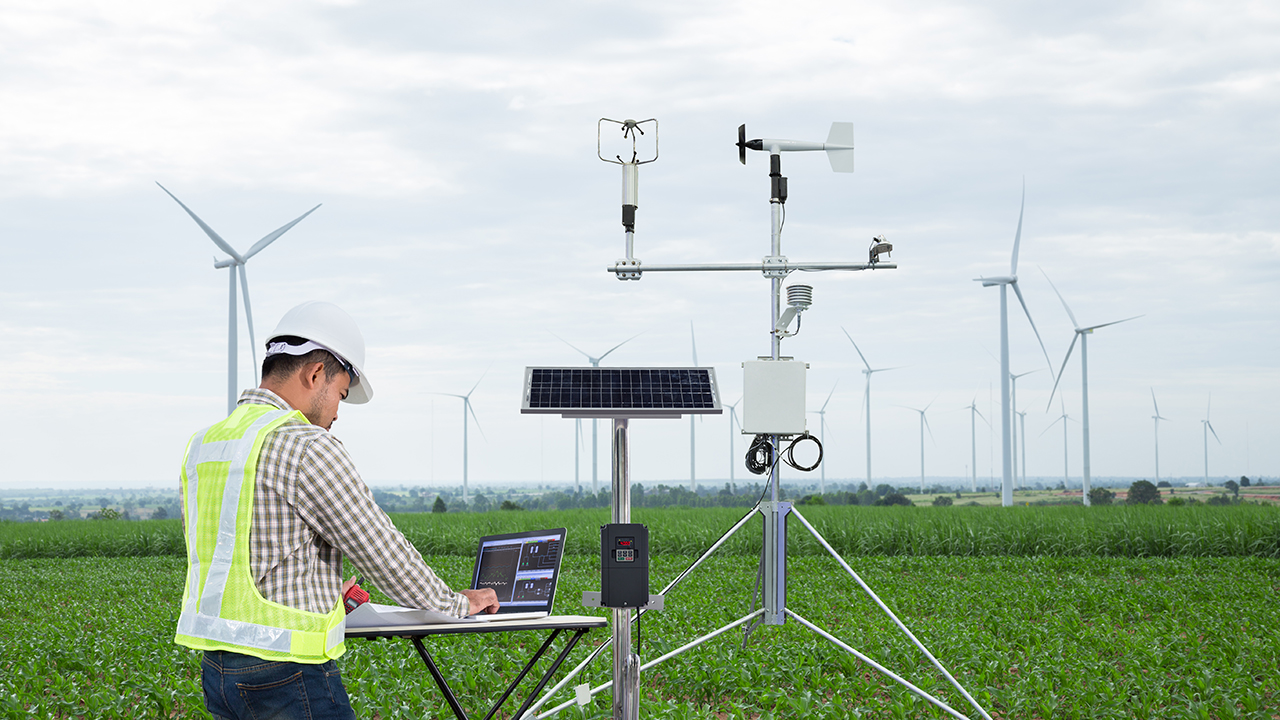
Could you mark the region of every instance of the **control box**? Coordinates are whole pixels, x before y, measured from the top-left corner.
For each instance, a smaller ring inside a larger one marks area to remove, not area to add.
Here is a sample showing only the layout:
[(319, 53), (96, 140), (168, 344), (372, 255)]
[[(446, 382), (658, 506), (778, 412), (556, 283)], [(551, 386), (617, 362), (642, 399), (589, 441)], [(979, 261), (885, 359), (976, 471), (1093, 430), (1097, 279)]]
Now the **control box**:
[(742, 432), (749, 435), (767, 434), (788, 435), (800, 435), (806, 432), (805, 401), (807, 363), (789, 359), (748, 361), (743, 363), (744, 370)]
[(649, 600), (649, 547), (647, 526), (635, 523), (622, 524), (609, 524), (601, 527), (601, 606), (613, 608), (637, 608), (645, 606)]

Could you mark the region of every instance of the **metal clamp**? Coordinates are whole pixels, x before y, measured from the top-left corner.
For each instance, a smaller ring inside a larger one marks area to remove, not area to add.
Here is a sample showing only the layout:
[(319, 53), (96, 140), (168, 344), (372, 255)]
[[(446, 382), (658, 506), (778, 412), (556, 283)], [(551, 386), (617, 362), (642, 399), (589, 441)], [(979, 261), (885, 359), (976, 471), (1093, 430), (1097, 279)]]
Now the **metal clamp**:
[(780, 255), (766, 256), (762, 259), (763, 268), (762, 271), (765, 278), (776, 278), (783, 279), (787, 277), (791, 271), (788, 265), (788, 257)]
[[(601, 602), (602, 593), (599, 591), (583, 591), (581, 601), (583, 606), (587, 608), (597, 608), (602, 607)], [(661, 594), (649, 594), (647, 603), (638, 609), (661, 611), (665, 609), (665, 596)]]
[(635, 258), (629, 259), (618, 259), (614, 266), (613, 271), (619, 280), (640, 280), (642, 274), (641, 261)]

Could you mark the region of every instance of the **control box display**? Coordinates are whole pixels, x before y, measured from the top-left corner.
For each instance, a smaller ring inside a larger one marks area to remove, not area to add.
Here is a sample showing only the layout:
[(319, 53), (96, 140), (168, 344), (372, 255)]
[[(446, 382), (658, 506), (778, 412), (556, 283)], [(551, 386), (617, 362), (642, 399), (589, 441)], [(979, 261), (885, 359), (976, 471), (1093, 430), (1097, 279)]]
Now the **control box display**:
[(641, 607), (648, 603), (649, 593), (648, 530), (643, 524), (609, 524), (601, 527), (602, 560), (601, 569), (601, 606), (617, 608)]

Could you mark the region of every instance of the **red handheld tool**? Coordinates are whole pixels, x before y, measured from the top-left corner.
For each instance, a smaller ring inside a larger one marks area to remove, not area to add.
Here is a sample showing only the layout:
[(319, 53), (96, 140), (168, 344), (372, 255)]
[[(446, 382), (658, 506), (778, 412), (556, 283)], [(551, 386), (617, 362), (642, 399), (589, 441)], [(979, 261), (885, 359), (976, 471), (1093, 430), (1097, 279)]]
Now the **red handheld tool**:
[(349, 588), (343, 596), (343, 602), (346, 614), (349, 614), (360, 605), (369, 601), (370, 597), (369, 593), (361, 588), (359, 584), (363, 582), (363, 577), (359, 576), (355, 584)]

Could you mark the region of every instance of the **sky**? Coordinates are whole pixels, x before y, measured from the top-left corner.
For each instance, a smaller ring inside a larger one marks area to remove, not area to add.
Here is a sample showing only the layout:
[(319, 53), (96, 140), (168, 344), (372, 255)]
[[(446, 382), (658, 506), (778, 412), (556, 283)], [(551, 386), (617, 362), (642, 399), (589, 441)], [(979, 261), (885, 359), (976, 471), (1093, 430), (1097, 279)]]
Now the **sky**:
[[(790, 192), (781, 251), (795, 261), (861, 261), (873, 235), (893, 242), (895, 271), (806, 273), (789, 281), (813, 284), (814, 304), (782, 352), (810, 364), (807, 387), (812, 432), (824, 436), (827, 482), (866, 477), (864, 376), (846, 330), (874, 367), (899, 367), (872, 377), (873, 477), (918, 479), (922, 446), (917, 408), (929, 407), (923, 457), (927, 477), (965, 477), (971, 469), (971, 402), (997, 430), (975, 421), (978, 483), (999, 475), (999, 291), (972, 280), (1007, 273), (1025, 183), (1019, 281), (1048, 358), (1011, 294), (1010, 353), (1025, 421), (1028, 477), (1063, 478), (1062, 411), (1068, 413), (1067, 472), (1077, 484), (1081, 466), (1081, 378), (1078, 346), (1050, 395), (1074, 333), (1049, 277), (1083, 326), (1142, 316), (1089, 336), (1089, 397), (1093, 477), (1154, 477), (1153, 392), (1160, 405), (1160, 477), (1204, 476), (1206, 413), (1212, 478), (1280, 474), (1280, 41), (1280, 8), (1273, 3), (794, 2), (454, 3), (259, 0), (198, 3), (14, 1), (0, 7), (0, 230), (5, 281), (0, 287), (0, 371), (5, 379), (0, 488), (174, 487), (186, 439), (226, 414), (228, 271), (212, 265), (226, 256), (158, 186), (161, 182), (240, 251), (320, 203), (321, 207), (247, 264), (255, 332), (261, 343), (289, 307), (316, 298), (343, 306), (363, 328), (373, 402), (342, 407), (335, 429), (370, 484), (460, 484), (462, 472), (462, 401), (439, 393), (474, 393), (468, 457), (471, 488), (514, 482), (562, 485), (574, 481), (574, 421), (519, 413), (524, 367), (585, 364), (570, 344), (595, 355), (635, 336), (604, 361), (621, 366), (684, 366), (713, 365), (725, 404), (741, 397), (741, 362), (768, 353), (769, 283), (758, 274), (653, 273), (622, 283), (606, 269), (624, 255), (618, 168), (597, 158), (598, 119), (658, 118), (658, 161), (642, 167), (635, 255), (647, 264), (757, 262), (769, 252), (768, 157), (761, 152), (737, 163), (736, 126), (746, 123), (748, 136), (823, 141), (833, 121), (855, 123), (856, 172), (836, 175), (819, 152), (783, 156)], [(689, 421), (631, 422), (633, 482), (689, 482)], [(697, 480), (722, 486), (730, 472), (728, 417), (695, 420)], [(237, 364), (241, 388), (255, 384), (243, 304)], [(601, 424), (599, 482), (608, 486), (608, 430)], [(591, 483), (590, 447), (581, 450), (581, 480)], [(753, 481), (735, 456), (734, 479)], [(600, 142), (616, 151), (616, 129)]]

